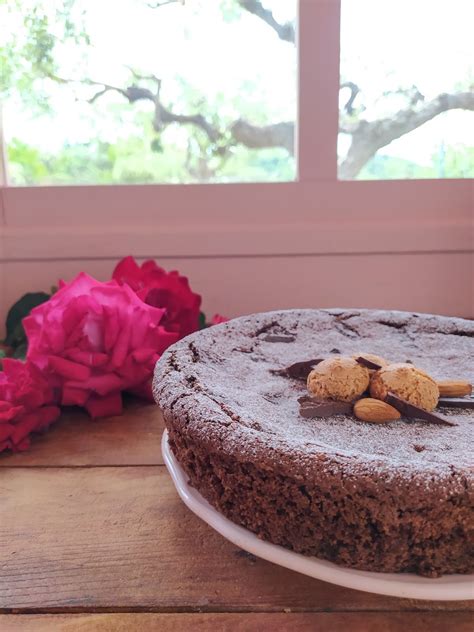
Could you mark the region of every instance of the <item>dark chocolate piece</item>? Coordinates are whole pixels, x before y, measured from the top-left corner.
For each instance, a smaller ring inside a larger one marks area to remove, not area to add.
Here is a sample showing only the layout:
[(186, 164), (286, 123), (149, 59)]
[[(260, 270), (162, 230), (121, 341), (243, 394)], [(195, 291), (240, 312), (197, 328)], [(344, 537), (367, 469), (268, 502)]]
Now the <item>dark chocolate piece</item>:
[(378, 370), (382, 368), (382, 366), (367, 359), (361, 356), (360, 356), (356, 358), (356, 362), (365, 367), (372, 370)]
[(330, 353), (339, 354), (341, 353), (339, 349), (335, 348), (334, 348), (332, 349), (331, 349)]
[(282, 376), (306, 381), (307, 378), (313, 367), (323, 361), (323, 358), (314, 359), (305, 361), (297, 362), (293, 364), (288, 367), (281, 369), (271, 369), (270, 372)]
[(300, 406), (300, 415), (305, 418), (324, 417), (332, 417), (338, 415), (351, 415), (353, 408), (353, 402), (347, 402), (327, 400), (320, 400), (308, 396), (304, 396), (298, 399)]
[(385, 400), (389, 404), (395, 408), (404, 416), (410, 418), (419, 419), (433, 424), (452, 426), (458, 425), (434, 413), (429, 412), (402, 399), (393, 393), (389, 392)]
[(440, 398), (438, 401), (438, 407), (446, 408), (455, 408), (474, 409), (474, 399), (471, 397), (465, 397), (463, 398)]
[(276, 342), (287, 343), (293, 342), (296, 340), (296, 336), (286, 335), (279, 335), (271, 334), (264, 337), (263, 340), (267, 342), (271, 342), (278, 343)]

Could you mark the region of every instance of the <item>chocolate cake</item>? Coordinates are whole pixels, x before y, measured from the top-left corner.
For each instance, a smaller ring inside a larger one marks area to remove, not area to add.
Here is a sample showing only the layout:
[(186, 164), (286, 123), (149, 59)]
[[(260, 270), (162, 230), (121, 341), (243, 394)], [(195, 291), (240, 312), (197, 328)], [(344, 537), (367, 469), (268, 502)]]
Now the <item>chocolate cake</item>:
[(412, 572), (433, 577), (448, 573), (473, 572), (474, 499), (472, 446), (474, 410), (444, 407), (441, 413), (455, 425), (437, 425), (403, 417), (385, 424), (365, 423), (348, 414), (313, 419), (300, 414), (299, 398), (308, 394), (301, 376), (288, 374), (285, 367), (314, 358), (368, 352), (398, 363), (412, 363), (437, 380), (455, 379), (474, 380), (474, 322), (460, 319), (409, 313), (360, 310), (293, 310), (252, 315), (198, 332), (173, 345), (161, 358), (155, 370), (154, 395), (163, 412), (172, 451), (197, 490), (222, 514), (268, 541), (302, 553), (358, 569), (388, 572)]

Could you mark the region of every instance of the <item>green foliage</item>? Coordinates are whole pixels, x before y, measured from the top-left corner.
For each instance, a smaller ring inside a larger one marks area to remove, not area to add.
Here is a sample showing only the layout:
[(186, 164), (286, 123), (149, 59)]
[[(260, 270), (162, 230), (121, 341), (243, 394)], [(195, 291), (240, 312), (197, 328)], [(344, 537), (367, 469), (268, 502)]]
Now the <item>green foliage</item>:
[(291, 180), (294, 174), (294, 165), (284, 149), (251, 149), (241, 146), (234, 147), (226, 160), (219, 156), (217, 146), (206, 142), (204, 133), (198, 134), (199, 142), (194, 132), (188, 135), (188, 148), (178, 148), (169, 133), (165, 130), (158, 139), (151, 131), (142, 135), (122, 139), (113, 144), (96, 141), (79, 145), (65, 145), (57, 154), (42, 152), (17, 139), (13, 139), (7, 148), (11, 181), (17, 185), (39, 184), (136, 183), (168, 182), (175, 183), (188, 183), (202, 180), (205, 174), (209, 182), (218, 181), (268, 181)]
[(474, 177), (474, 148), (465, 146), (458, 147), (450, 146), (446, 148), (440, 147), (438, 152), (432, 156), (432, 165), (421, 165), (406, 159), (384, 155), (379, 152), (365, 165), (356, 179), (365, 180), (396, 179), (415, 179), (447, 177), (445, 178)]
[(19, 140), (14, 138), (7, 147), (10, 177), (13, 184), (18, 185), (49, 184), (86, 183), (106, 183), (111, 180), (113, 163), (108, 157), (109, 145), (99, 142), (77, 145), (65, 145), (60, 152), (54, 154), (44, 152), (30, 146)]
[(445, 177), (460, 178), (458, 177), (470, 178), (474, 178), (474, 147), (466, 146), (461, 146), (457, 147), (447, 147), (444, 153), (443, 160), (443, 169)]
[(234, 0), (221, 0), (220, 4), (220, 8), (224, 21), (230, 23), (239, 20), (242, 14), (242, 9), (238, 3)]
[(51, 76), (54, 72), (56, 67), (53, 54), (55, 45), (55, 39), (50, 30), (50, 22), (48, 16), (42, 12), (40, 6), (35, 6), (31, 14), (25, 15), (24, 24), (29, 36), (24, 47), (24, 54), (27, 60), (31, 60), (31, 69), (33, 73), (39, 76)]
[(221, 180), (232, 182), (240, 182), (290, 181), (294, 178), (295, 167), (294, 159), (288, 157), (288, 153), (283, 149), (251, 149), (241, 146), (235, 146), (231, 157), (222, 168), (220, 175)]
[(7, 145), (7, 156), (11, 173), (10, 174), (14, 183), (19, 184), (35, 184), (41, 182), (48, 174), (48, 170), (44, 160), (44, 155), (37, 149), (30, 146), (18, 139), (14, 139)]
[(206, 322), (206, 317), (205, 313), (201, 312), (199, 314), (199, 330), (204, 329), (208, 326)]
[(358, 174), (357, 179), (364, 180), (401, 179), (414, 178), (425, 178), (436, 177), (433, 168), (419, 165), (415, 162), (396, 157), (381, 155), (378, 153), (370, 160), (367, 163)]
[[(242, 117), (258, 125), (273, 122), (284, 117), (272, 100), (268, 100), (259, 76), (244, 81), (233, 97), (223, 90), (204, 95), (200, 89), (182, 77), (169, 78), (163, 83), (162, 98), (167, 107), (178, 113), (202, 115), (222, 135), (217, 142), (212, 142), (203, 130), (193, 125), (171, 125), (158, 132), (152, 128), (153, 104), (143, 102), (130, 104), (115, 91), (89, 105), (91, 138), (88, 142), (65, 142), (58, 151), (47, 151), (36, 146), (18, 132), (17, 137), (9, 140), (7, 150), (10, 181), (16, 185), (87, 183), (138, 183), (159, 182), (182, 183), (202, 181), (271, 180), (290, 179), (294, 178), (294, 163), (282, 149), (250, 150), (244, 147), (234, 147), (229, 127), (237, 119)], [(12, 35), (0, 44), (0, 62), (2, 66), (1, 90), (31, 116), (39, 127), (54, 126), (56, 114), (51, 94), (77, 95), (79, 82), (94, 78), (86, 70), (90, 39), (86, 27), (87, 21), (78, 0), (0, 0), (0, 22), (3, 14), (8, 18)], [(219, 0), (224, 24), (238, 22), (244, 13), (237, 0)], [(112, 122), (116, 124), (117, 138), (101, 139), (103, 125), (110, 127)], [(137, 82), (154, 91), (157, 85), (151, 78)], [(72, 74), (77, 83), (66, 81)], [(136, 81), (131, 71), (129, 82)]]
[(27, 349), (27, 341), (23, 325), (23, 320), (31, 311), (35, 307), (49, 300), (50, 296), (43, 292), (37, 292), (33, 293), (28, 293), (22, 296), (10, 309), (7, 315), (6, 322), (6, 337), (4, 341), (5, 345), (13, 349), (12, 357), (17, 358), (25, 358)]
[(89, 36), (84, 29), (83, 13), (76, 11), (76, 0), (57, 0), (55, 3), (43, 0), (0, 0), (0, 23), (3, 29), (0, 45), (0, 97), (17, 96), (32, 109), (43, 111), (49, 107), (49, 94), (41, 80), (56, 77), (60, 66), (61, 55), (57, 50), (62, 46), (73, 43), (79, 51), (90, 44)]

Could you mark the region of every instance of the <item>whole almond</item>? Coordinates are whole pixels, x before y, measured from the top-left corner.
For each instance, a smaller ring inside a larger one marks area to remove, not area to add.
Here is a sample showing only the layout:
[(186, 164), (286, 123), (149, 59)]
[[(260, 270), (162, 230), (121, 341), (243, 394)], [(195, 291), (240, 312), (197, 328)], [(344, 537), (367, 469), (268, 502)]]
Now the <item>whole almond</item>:
[(442, 381), (438, 382), (439, 393), (441, 397), (461, 397), (469, 395), (472, 393), (472, 386), (469, 382), (461, 380), (449, 380), (447, 381)]
[(371, 398), (362, 398), (355, 403), (353, 411), (355, 416), (360, 420), (372, 423), (384, 423), (390, 421), (399, 419), (401, 416), (398, 410), (386, 403), (380, 400)]

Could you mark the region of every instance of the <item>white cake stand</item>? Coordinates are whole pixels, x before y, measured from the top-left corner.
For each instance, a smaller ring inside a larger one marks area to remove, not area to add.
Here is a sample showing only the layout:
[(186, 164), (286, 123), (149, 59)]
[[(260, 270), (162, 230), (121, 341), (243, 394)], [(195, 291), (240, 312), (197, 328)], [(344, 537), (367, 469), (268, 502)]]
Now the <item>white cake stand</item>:
[(474, 575), (449, 575), (434, 579), (425, 578), (414, 574), (404, 573), (395, 574), (360, 571), (342, 567), (330, 562), (302, 555), (276, 545), (261, 540), (252, 532), (231, 522), (216, 510), (193, 488), (189, 485), (187, 477), (171, 451), (168, 442), (168, 434), (165, 430), (162, 440), (162, 451), (164, 460), (179, 495), (188, 508), (215, 530), (238, 547), (261, 558), (305, 575), (345, 587), (373, 593), (405, 598), (433, 600), (465, 600), (474, 599)]

